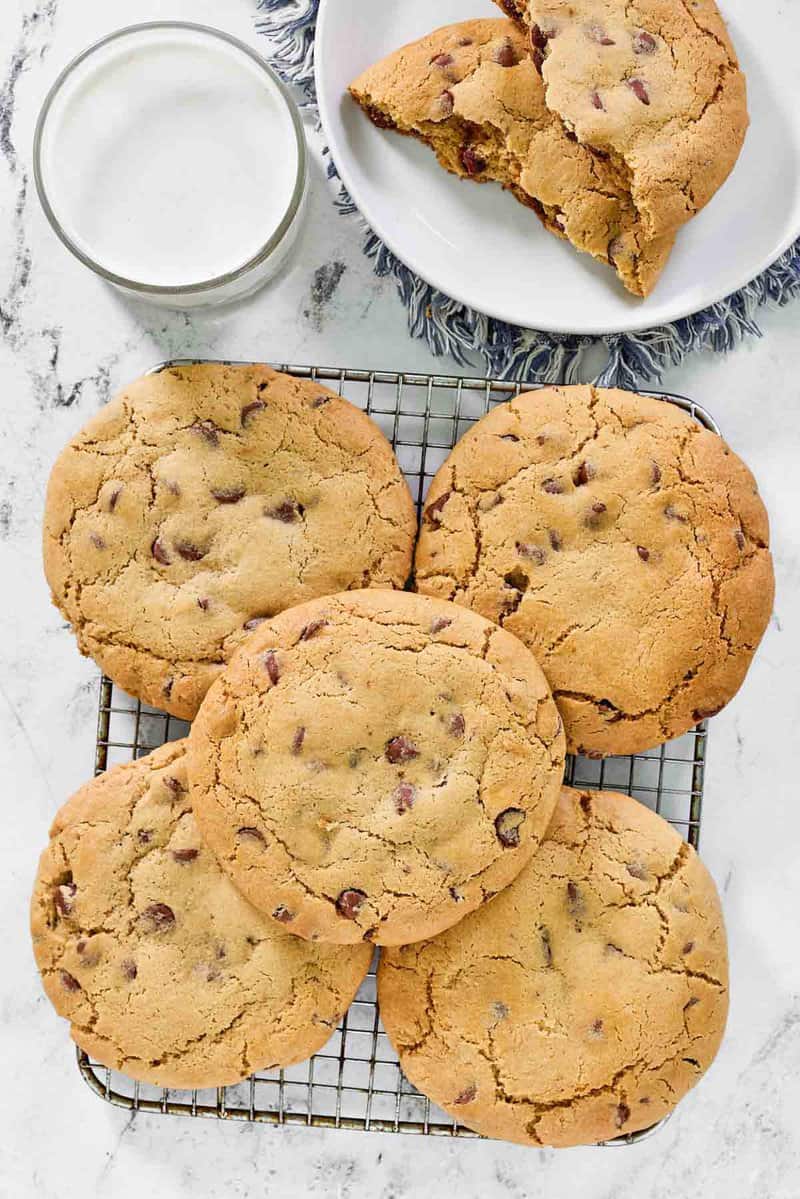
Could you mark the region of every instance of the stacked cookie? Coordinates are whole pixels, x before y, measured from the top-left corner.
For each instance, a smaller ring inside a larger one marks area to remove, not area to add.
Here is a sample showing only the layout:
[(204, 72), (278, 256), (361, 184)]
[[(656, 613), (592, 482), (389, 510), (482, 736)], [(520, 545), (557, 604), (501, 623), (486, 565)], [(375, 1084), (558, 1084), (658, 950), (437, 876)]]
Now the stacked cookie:
[(351, 85), (350, 92), (376, 125), (419, 138), (433, 148), (441, 164), (456, 175), (479, 182), (496, 181), (536, 212), (546, 229), (613, 267), (623, 285), (634, 295), (648, 296), (659, 278), (680, 227), (704, 207), (729, 175), (740, 153), (748, 123), (745, 80), (726, 29), (713, 0), (644, 0), (635, 6), (591, 0), (497, 0), (511, 20), (473, 20), (441, 28), (371, 67)]
[(543, 389), (496, 408), (460, 442), (431, 486), (416, 551), (416, 595), (404, 590), (417, 534), (411, 498), (391, 449), (367, 416), (320, 387), (258, 367), (205, 366), (170, 369), (130, 387), (67, 447), (51, 475), (44, 554), (54, 597), (82, 644), (121, 687), (194, 721), (188, 738), (89, 782), (58, 814), (39, 868), (31, 910), (34, 948), (47, 993), (83, 1050), (135, 1078), (171, 1087), (217, 1086), (304, 1059), (324, 1043), (351, 1001), (379, 944), (378, 1003), (408, 1077), (469, 1128), (524, 1143), (562, 1145), (597, 1141), (652, 1125), (671, 1109), (714, 1059), (728, 1005), (725, 937), (715, 886), (693, 851), (661, 818), (625, 796), (562, 788), (566, 747), (595, 754), (631, 752), (677, 734), (729, 700), (741, 682), (772, 607), (767, 521), (751, 475), (722, 441), (670, 406), (626, 393), (583, 388)]

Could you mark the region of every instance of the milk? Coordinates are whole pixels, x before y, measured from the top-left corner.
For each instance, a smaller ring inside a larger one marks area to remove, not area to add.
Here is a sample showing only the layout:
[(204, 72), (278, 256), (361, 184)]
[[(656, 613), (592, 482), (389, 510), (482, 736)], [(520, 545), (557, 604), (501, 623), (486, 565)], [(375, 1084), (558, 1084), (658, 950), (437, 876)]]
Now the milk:
[(275, 81), (241, 48), (199, 30), (172, 27), (127, 33), (90, 54), (57, 91), (43, 127), (40, 163), (44, 189), (55, 217), (74, 246), (106, 272), (136, 283), (164, 288), (187, 287), (237, 271), (257, 256), (289, 220), (297, 203), (300, 151), (291, 109)]

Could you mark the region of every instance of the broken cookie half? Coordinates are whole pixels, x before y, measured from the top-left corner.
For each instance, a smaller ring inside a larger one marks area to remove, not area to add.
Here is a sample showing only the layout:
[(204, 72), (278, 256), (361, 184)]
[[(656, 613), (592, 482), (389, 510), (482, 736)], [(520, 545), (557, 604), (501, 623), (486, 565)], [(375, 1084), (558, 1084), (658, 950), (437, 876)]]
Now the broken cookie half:
[(512, 21), (483, 19), (447, 26), (399, 50), (366, 71), (350, 87), (351, 94), (377, 126), (416, 137), (432, 147), (442, 165), (455, 174), (479, 182), (496, 181), (535, 211), (547, 229), (570, 242), (575, 248), (613, 266), (625, 287), (638, 297), (650, 294), (673, 246), (674, 232), (650, 236), (631, 197), (629, 173), (618, 164), (616, 157), (583, 144), (546, 105), (544, 87), (532, 59), (527, 38)]
[(748, 126), (746, 82), (715, 0), (543, 0), (495, 0), (527, 36), (531, 58), (542, 77), (546, 104), (583, 146), (606, 155), (625, 179), (646, 236), (656, 237), (679, 228), (704, 207), (728, 177), (739, 156)]

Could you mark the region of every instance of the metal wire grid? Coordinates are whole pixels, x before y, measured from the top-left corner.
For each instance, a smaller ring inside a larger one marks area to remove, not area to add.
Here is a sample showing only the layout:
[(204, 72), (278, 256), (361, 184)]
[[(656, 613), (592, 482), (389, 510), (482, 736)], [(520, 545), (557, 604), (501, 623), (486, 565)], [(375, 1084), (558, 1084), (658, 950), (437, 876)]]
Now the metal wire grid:
[[(305, 1063), (288, 1069), (259, 1072), (242, 1084), (205, 1091), (174, 1091), (137, 1083), (78, 1052), (79, 1070), (93, 1090), (109, 1102), (128, 1110), (267, 1123), (463, 1137), (474, 1136), (412, 1087), (402, 1074), (396, 1056), (381, 1025), (376, 999), (375, 961), (343, 1021), (323, 1050)], [(420, 512), (432, 476), (463, 433), (493, 406), (531, 388), (505, 381), (291, 366), (278, 367), (300, 377), (319, 381), (367, 411), (392, 442)], [(707, 734), (705, 722), (682, 738), (642, 754), (599, 761), (569, 757), (564, 781), (577, 787), (610, 788), (633, 796), (669, 820), (695, 848), (699, 844)], [(168, 741), (186, 736), (188, 725), (129, 698), (104, 677), (101, 684), (95, 767), (98, 774), (116, 763), (140, 757)], [(710, 415), (685, 397), (655, 392), (645, 393), (678, 405), (711, 431), (718, 431)], [(652, 1134), (654, 1128), (606, 1142), (610, 1145), (630, 1144)]]

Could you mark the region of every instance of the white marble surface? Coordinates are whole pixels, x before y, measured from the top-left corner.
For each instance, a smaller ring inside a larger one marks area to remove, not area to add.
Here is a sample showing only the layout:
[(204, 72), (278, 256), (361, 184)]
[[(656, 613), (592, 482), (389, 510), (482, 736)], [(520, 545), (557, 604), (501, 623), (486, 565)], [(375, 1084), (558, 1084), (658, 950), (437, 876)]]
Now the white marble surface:
[[(92, 772), (98, 671), (77, 654), (71, 636), (50, 604), (40, 568), (39, 541), (43, 494), (49, 466), (61, 445), (116, 388), (159, 359), (196, 354), (412, 369), (449, 369), (407, 336), (403, 311), (390, 283), (376, 280), (360, 252), (357, 224), (335, 216), (319, 167), (315, 172), (312, 215), (291, 270), (274, 286), (240, 309), (188, 318), (131, 304), (113, 294), (70, 259), (48, 230), (33, 195), (29, 151), (36, 111), (46, 87), (69, 56), (106, 30), (149, 16), (183, 16), (221, 25), (254, 41), (250, 0), (3, 0), (0, 28), (0, 389), (0, 771), (4, 820), (0, 855), (0, 1196), (218, 1196), (365, 1196), (394, 1199), (425, 1195), (555, 1197), (790, 1199), (800, 1196), (800, 812), (797, 753), (800, 700), (796, 667), (800, 645), (800, 305), (762, 317), (764, 336), (726, 358), (699, 356), (666, 377), (666, 384), (695, 397), (715, 414), (733, 446), (752, 463), (771, 511), (778, 581), (776, 615), (743, 692), (712, 724), (703, 842), (704, 855), (724, 893), (732, 953), (732, 1006), (728, 1035), (717, 1064), (663, 1132), (640, 1146), (616, 1150), (532, 1151), (500, 1144), (225, 1125), (139, 1116), (131, 1119), (95, 1098), (78, 1078), (66, 1030), (40, 992), (27, 937), (27, 901), (36, 858), (57, 805)], [(329, 299), (320, 281), (338, 275), (338, 283)]]

